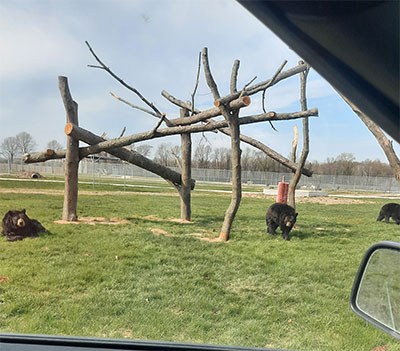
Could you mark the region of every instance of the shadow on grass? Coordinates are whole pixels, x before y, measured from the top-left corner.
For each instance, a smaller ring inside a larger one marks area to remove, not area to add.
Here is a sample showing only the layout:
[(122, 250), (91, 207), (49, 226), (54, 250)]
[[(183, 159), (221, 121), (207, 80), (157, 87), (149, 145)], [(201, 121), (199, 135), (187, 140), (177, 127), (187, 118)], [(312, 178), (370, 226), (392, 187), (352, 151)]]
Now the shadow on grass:
[(290, 234), (291, 237), (295, 237), (301, 240), (312, 238), (321, 237), (328, 237), (332, 238), (335, 237), (339, 238), (345, 236), (351, 235), (352, 231), (352, 226), (349, 224), (338, 223), (334, 224), (325, 224), (327, 225), (322, 224), (319, 226), (314, 225), (310, 226), (311, 225), (305, 225), (298, 228), (291, 231)]
[(45, 237), (53, 237), (57, 235), (51, 231), (47, 230), (44, 232), (42, 232), (38, 233), (38, 237), (40, 238), (41, 237), (47, 238)]

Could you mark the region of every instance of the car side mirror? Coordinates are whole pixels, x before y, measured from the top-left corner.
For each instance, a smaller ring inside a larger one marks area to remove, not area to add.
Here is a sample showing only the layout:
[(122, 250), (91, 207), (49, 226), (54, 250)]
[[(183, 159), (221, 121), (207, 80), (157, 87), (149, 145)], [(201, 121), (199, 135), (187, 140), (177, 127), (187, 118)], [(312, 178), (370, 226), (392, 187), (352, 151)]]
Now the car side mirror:
[(400, 243), (388, 241), (384, 241), (373, 245), (366, 252), (361, 263), (354, 282), (350, 300), (352, 310), (359, 316), (364, 319), (369, 323), (380, 329), (397, 339), (400, 340)]

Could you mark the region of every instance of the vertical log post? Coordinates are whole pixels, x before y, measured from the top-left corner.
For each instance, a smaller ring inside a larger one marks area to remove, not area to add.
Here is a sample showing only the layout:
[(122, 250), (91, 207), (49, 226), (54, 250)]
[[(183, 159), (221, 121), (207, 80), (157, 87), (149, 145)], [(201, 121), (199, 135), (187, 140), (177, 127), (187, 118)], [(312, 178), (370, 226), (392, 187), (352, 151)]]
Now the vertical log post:
[[(64, 195), (63, 214), (62, 219), (68, 221), (77, 221), (78, 182), (79, 152), (79, 140), (71, 136), (67, 136), (67, 148), (65, 164), (65, 182)], [(67, 77), (59, 76), (58, 78), (59, 88), (66, 112), (66, 122), (78, 125), (78, 104), (73, 100), (69, 90)]]
[[(295, 191), (298, 184), (307, 158), (309, 153), (309, 124), (308, 117), (303, 117), (303, 146), (302, 153), (299, 160), (296, 171), (293, 175), (289, 187), (289, 205), (295, 208)], [(300, 100), (302, 112), (303, 111), (307, 110), (306, 87), (306, 81), (310, 68), (307, 64), (307, 67), (305, 71), (300, 73)], [(299, 61), (299, 64), (303, 64), (303, 61)]]
[[(185, 220), (190, 221), (191, 219), (191, 182), (190, 184), (191, 176), (191, 156), (192, 150), (191, 137), (191, 133), (182, 133), (181, 136), (181, 160), (182, 158), (181, 167), (181, 186), (179, 190), (181, 201), (181, 220)], [(180, 116), (181, 118), (189, 116), (189, 111), (186, 109), (180, 109)]]
[(234, 111), (230, 111), (224, 114), (224, 117), (229, 116), (229, 124), (231, 135), (232, 163), (232, 195), (230, 205), (226, 211), (223, 224), (221, 230), (220, 234), (219, 239), (223, 241), (228, 241), (231, 229), (235, 216), (240, 205), (241, 200), (242, 196), (241, 171), (241, 160), (240, 137), (240, 127), (238, 119), (239, 114), (239, 110)]

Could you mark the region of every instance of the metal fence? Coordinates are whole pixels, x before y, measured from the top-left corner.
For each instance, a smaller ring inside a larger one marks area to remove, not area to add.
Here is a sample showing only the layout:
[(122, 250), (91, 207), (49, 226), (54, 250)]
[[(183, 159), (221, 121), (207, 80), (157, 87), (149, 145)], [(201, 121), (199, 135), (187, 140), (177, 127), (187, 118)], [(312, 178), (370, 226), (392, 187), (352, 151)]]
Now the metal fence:
[[(400, 185), (394, 177), (347, 176), (339, 175), (321, 175), (315, 174), (311, 177), (302, 176), (298, 186), (309, 187), (326, 190), (342, 190), (372, 191), (400, 193)], [(98, 179), (103, 176), (120, 178), (125, 177), (137, 177), (160, 178), (156, 175), (131, 164), (121, 163), (109, 163), (93, 159), (86, 159), (80, 162), (79, 170), (80, 174), (96, 177)], [(11, 165), (4, 163), (0, 163), (0, 173), (9, 173), (18, 174), (24, 172), (37, 172), (43, 175), (64, 175), (63, 161), (59, 160), (51, 160), (38, 164), (24, 164), (19, 161), (15, 162)], [(274, 172), (242, 171), (242, 180), (243, 184), (263, 185), (267, 187), (276, 186), (281, 180), (284, 175), (286, 180), (290, 179), (291, 173)], [(192, 178), (199, 181), (230, 183), (231, 179), (231, 170), (205, 169), (200, 169), (192, 168)], [(174, 169), (179, 172), (179, 169), (173, 168)]]

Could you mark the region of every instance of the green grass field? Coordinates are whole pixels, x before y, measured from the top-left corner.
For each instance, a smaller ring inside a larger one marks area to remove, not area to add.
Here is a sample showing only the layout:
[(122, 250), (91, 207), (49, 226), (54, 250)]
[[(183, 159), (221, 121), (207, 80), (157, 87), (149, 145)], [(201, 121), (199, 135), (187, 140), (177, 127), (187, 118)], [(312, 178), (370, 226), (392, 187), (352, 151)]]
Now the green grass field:
[[(368, 325), (350, 311), (349, 297), (354, 277), (365, 250), (373, 243), (384, 240), (400, 241), (400, 226), (375, 222), (380, 208), (387, 201), (367, 199), (363, 203), (326, 205), (317, 203), (297, 203), (298, 229), (291, 232), (292, 240), (288, 243), (279, 236), (266, 234), (265, 213), (274, 199), (243, 198), (228, 243), (215, 243), (198, 240), (198, 234), (207, 237), (217, 237), (230, 199), (229, 195), (195, 191), (192, 201), (192, 224), (183, 224), (170, 221), (171, 217), (180, 217), (179, 198), (165, 193), (175, 193), (169, 187), (128, 188), (143, 194), (124, 192), (107, 194), (108, 190), (118, 190), (112, 185), (96, 186), (98, 193), (79, 195), (78, 214), (83, 217), (117, 217), (129, 221), (125, 225), (55, 224), (61, 218), (63, 194), (0, 193), (0, 213), (2, 217), (7, 210), (26, 208), (29, 216), (37, 219), (50, 231), (38, 238), (11, 243), (0, 237), (0, 277), (9, 278), (0, 280), (0, 331), (5, 332), (179, 341), (303, 350), (368, 350), (385, 345), (389, 351), (400, 350), (399, 343), (380, 331)], [(1, 180), (0, 189), (20, 188), (27, 192), (31, 189), (62, 190), (62, 183), (47, 183), (39, 181), (21, 182)], [(79, 189), (91, 191), (92, 184), (83, 184)], [(150, 196), (146, 191), (161, 193)], [(168, 235), (153, 233), (164, 230)]]

